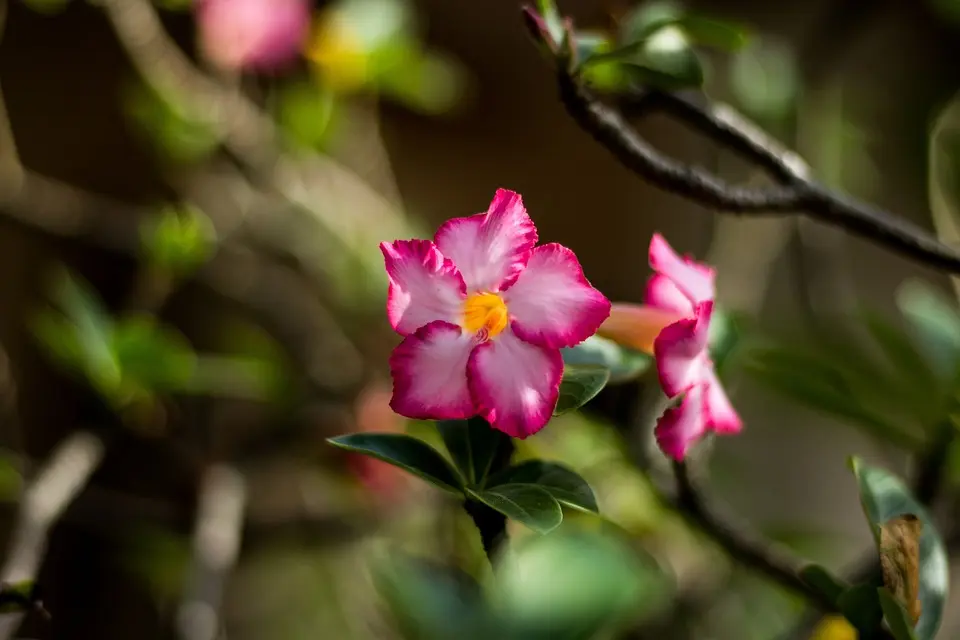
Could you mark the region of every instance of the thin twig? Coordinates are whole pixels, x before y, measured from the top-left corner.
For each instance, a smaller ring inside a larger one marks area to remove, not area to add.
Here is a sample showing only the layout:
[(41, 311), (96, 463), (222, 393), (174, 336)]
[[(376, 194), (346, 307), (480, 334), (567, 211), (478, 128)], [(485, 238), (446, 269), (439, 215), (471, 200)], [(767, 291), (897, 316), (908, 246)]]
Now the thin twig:
[(960, 274), (960, 251), (941, 242), (920, 227), (886, 211), (833, 191), (816, 182), (791, 166), (794, 155), (778, 156), (777, 150), (763, 147), (731, 123), (718, 120), (716, 114), (691, 107), (691, 103), (675, 97), (665, 102), (679, 116), (711, 137), (734, 149), (762, 160), (767, 169), (778, 172), (786, 186), (750, 188), (732, 184), (702, 168), (685, 164), (663, 154), (641, 137), (618, 110), (601, 102), (561, 65), (557, 75), (561, 100), (575, 121), (618, 159), (623, 165), (651, 183), (721, 212), (750, 215), (802, 214), (848, 231), (929, 266)]
[(671, 505), (683, 516), (703, 531), (733, 558), (743, 564), (762, 573), (789, 590), (801, 596), (825, 610), (834, 612), (836, 605), (822, 594), (805, 583), (797, 576), (802, 563), (774, 547), (770, 543), (745, 532), (719, 517), (708, 508), (705, 500), (693, 480), (686, 465), (682, 463), (673, 463), (673, 471), (677, 486), (677, 496), (667, 498)]
[(186, 594), (177, 614), (178, 631), (182, 640), (215, 640), (220, 629), (219, 611), (226, 582), (239, 554), (246, 502), (246, 491), (244, 479), (236, 469), (222, 464), (210, 468), (205, 475), (201, 489), (195, 529), (193, 558)]
[[(8, 555), (0, 572), (0, 583), (9, 584), (36, 580), (46, 549), (50, 531), (77, 495), (81, 492), (103, 459), (104, 445), (101, 439), (89, 432), (81, 431), (71, 435), (60, 444), (37, 476), (27, 487), (23, 495)], [(0, 617), (0, 639), (5, 640), (12, 637), (20, 625), (23, 613), (14, 613)]]

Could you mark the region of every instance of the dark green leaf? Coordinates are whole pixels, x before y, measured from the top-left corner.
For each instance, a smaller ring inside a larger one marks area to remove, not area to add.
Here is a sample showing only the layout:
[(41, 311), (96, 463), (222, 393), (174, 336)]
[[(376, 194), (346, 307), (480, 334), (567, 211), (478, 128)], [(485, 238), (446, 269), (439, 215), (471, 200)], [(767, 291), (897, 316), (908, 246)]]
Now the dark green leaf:
[(611, 340), (594, 335), (574, 347), (561, 349), (565, 365), (591, 365), (605, 367), (610, 371), (610, 383), (622, 382), (634, 379), (648, 369), (652, 362), (652, 357), (645, 354), (622, 347)]
[(481, 486), (489, 471), (492, 463), (502, 449), (505, 439), (509, 441), (509, 436), (492, 428), (483, 418), (475, 417), (468, 420), (446, 420), (437, 422), (437, 428), (452, 459), (469, 486)]
[(327, 439), (331, 444), (342, 449), (376, 458), (403, 469), (445, 490), (460, 493), (462, 485), (456, 473), (442, 455), (424, 442), (406, 435), (389, 433), (357, 433)]
[(799, 570), (799, 577), (807, 584), (822, 594), (832, 602), (837, 602), (840, 597), (848, 587), (827, 571), (824, 567), (814, 564), (810, 564)]
[(610, 371), (604, 367), (585, 365), (570, 365), (565, 367), (559, 391), (559, 396), (553, 415), (559, 415), (566, 412), (577, 409), (585, 404), (597, 395), (606, 385), (610, 378)]
[(559, 503), (546, 489), (527, 484), (505, 484), (470, 493), (477, 499), (510, 518), (519, 522), (544, 535), (559, 526), (562, 521), (562, 511)]
[(893, 635), (896, 640), (918, 640), (913, 630), (912, 624), (902, 606), (892, 595), (886, 587), (879, 587), (877, 590), (881, 606), (885, 617)]
[(944, 295), (922, 282), (914, 280), (906, 283), (897, 290), (896, 302), (901, 312), (910, 324), (929, 363), (938, 373), (941, 378), (952, 383), (960, 370), (960, 318), (952, 303), (948, 301)]
[(572, 533), (559, 531), (549, 536), (532, 539), (518, 546), (515, 553), (497, 571), (496, 607), (508, 622), (518, 640), (577, 639), (595, 638), (599, 632), (614, 627), (625, 618), (640, 622), (655, 614), (671, 601), (670, 584), (653, 558), (635, 550), (617, 538), (583, 532)]
[(728, 51), (736, 51), (746, 45), (748, 41), (746, 29), (739, 25), (695, 15), (687, 14), (677, 22), (689, 36), (694, 44), (709, 46)]
[(838, 599), (837, 603), (840, 610), (850, 623), (865, 637), (873, 637), (883, 618), (883, 612), (878, 598), (876, 586), (868, 584), (853, 586), (844, 592)]
[(110, 337), (110, 346), (116, 361), (120, 367), (123, 383), (144, 391), (175, 391), (184, 389), (192, 375), (196, 364), (196, 357), (191, 346), (181, 334), (159, 324), (154, 316), (127, 316), (117, 324)]
[(538, 460), (528, 460), (497, 473), (489, 479), (488, 488), (506, 484), (533, 484), (545, 489), (562, 505), (585, 511), (598, 512), (595, 495), (587, 482), (573, 470), (560, 464)]
[[(917, 516), (923, 522), (920, 544), (920, 596), (922, 614), (915, 630), (917, 640), (933, 640), (940, 625), (948, 589), (949, 576), (947, 557), (942, 539), (925, 508), (915, 500), (901, 480), (883, 469), (865, 465), (854, 457), (850, 463), (858, 482), (862, 505), (872, 532), (876, 539), (878, 527), (896, 516), (909, 513)], [(877, 598), (875, 590), (873, 597)]]

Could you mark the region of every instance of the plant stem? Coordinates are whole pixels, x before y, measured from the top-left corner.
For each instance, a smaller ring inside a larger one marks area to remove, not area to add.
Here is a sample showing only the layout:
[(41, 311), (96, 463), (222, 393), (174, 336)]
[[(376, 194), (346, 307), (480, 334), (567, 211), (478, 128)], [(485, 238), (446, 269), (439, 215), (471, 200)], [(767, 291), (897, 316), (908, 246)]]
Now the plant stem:
[[(469, 499), (464, 502), (464, 509), (471, 517), (480, 535), (485, 554), (493, 566), (500, 549), (508, 539), (506, 529), (506, 516), (479, 501)], [(499, 440), (496, 452), (487, 475), (491, 475), (508, 467), (515, 449), (512, 439), (505, 434), (497, 432)]]

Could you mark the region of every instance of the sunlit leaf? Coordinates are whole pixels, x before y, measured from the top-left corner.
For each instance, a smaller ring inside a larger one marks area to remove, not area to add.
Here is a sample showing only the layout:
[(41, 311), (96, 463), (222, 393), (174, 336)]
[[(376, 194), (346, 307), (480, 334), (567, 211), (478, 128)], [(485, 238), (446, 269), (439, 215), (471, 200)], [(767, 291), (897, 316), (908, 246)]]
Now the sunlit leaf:
[(675, 23), (684, 17), (684, 10), (678, 3), (667, 1), (642, 2), (621, 21), (619, 42), (626, 44), (640, 42), (647, 39), (651, 34), (665, 26)]
[(504, 484), (533, 484), (546, 490), (562, 505), (585, 511), (599, 512), (594, 493), (587, 482), (573, 470), (558, 463), (539, 460), (528, 460), (499, 472), (490, 478), (487, 487), (493, 487)]
[(662, 28), (646, 39), (637, 60), (630, 63), (628, 70), (636, 75), (638, 83), (664, 90), (675, 90), (685, 88), (698, 87), (703, 84), (704, 74), (702, 63), (683, 30), (679, 26), (670, 25)]
[(623, 619), (643, 620), (661, 610), (671, 599), (670, 583), (652, 558), (615, 538), (582, 532), (572, 533), (560, 531), (545, 537), (531, 539), (518, 547), (497, 571), (494, 595), (496, 608), (509, 623), (517, 639), (582, 639), (598, 637), (599, 632), (615, 628)]
[[(914, 514), (922, 521), (922, 531), (920, 541), (920, 598), (922, 613), (915, 631), (918, 640), (932, 640), (940, 626), (948, 591), (949, 575), (947, 557), (942, 539), (925, 508), (915, 500), (901, 480), (883, 469), (866, 465), (854, 457), (851, 466), (857, 479), (863, 508), (879, 548), (879, 527), (894, 517), (904, 514)], [(878, 598), (874, 587), (872, 587), (874, 600)]]
[(566, 365), (564, 369), (563, 377), (560, 385), (559, 396), (553, 415), (559, 415), (579, 408), (591, 400), (606, 386), (610, 378), (610, 371), (604, 367), (589, 365)]
[(511, 519), (521, 523), (538, 533), (545, 534), (559, 526), (562, 520), (562, 512), (559, 502), (545, 489), (531, 484), (505, 484), (478, 491), (471, 491), (470, 495)]
[(357, 433), (327, 439), (331, 444), (342, 449), (376, 458), (401, 468), (445, 490), (457, 493), (461, 492), (461, 482), (454, 470), (443, 456), (433, 448), (418, 439), (406, 435), (390, 433)]

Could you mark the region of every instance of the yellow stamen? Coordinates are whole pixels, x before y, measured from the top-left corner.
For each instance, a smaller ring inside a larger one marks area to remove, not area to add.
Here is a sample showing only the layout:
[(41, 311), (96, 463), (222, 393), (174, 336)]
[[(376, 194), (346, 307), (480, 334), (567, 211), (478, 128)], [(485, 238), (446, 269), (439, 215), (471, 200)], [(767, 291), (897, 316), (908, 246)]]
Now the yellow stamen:
[(508, 323), (508, 314), (506, 304), (498, 294), (490, 293), (478, 293), (469, 296), (464, 304), (463, 317), (463, 326), (466, 331), (477, 334), (482, 340), (493, 338), (504, 330)]

